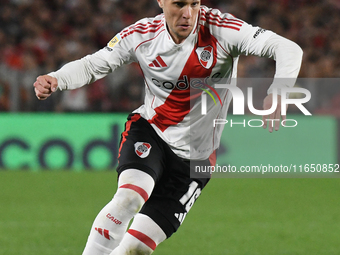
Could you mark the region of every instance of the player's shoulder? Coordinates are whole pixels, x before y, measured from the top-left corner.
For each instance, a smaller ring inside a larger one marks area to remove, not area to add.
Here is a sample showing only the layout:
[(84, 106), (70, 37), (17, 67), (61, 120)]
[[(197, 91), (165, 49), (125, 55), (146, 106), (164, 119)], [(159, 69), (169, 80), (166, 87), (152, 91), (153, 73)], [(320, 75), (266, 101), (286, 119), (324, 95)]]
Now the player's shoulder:
[(150, 38), (152, 37), (164, 28), (164, 14), (160, 14), (152, 18), (144, 18), (138, 21), (122, 30), (119, 34), (122, 39), (127, 38)]
[(199, 23), (202, 26), (209, 27), (211, 31), (217, 33), (222, 30), (225, 31), (240, 31), (242, 27), (245, 23), (243, 20), (239, 19), (233, 15), (229, 13), (223, 13), (219, 10), (218, 9), (210, 8), (206, 6), (201, 6), (200, 10), (200, 14)]
[(156, 37), (160, 33), (165, 30), (164, 14), (160, 14), (152, 18), (144, 18), (125, 28), (120, 32), (113, 37), (108, 43), (107, 48), (111, 52), (117, 44), (118, 48), (124, 48), (127, 50), (134, 49), (138, 45), (144, 42)]

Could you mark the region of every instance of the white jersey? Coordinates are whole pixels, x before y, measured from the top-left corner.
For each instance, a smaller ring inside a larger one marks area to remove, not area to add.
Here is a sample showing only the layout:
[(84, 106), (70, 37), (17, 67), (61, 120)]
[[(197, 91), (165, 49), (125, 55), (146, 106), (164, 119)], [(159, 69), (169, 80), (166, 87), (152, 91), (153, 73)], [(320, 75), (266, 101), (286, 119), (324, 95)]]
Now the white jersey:
[(195, 27), (182, 44), (175, 44), (168, 31), (163, 13), (153, 18), (145, 18), (128, 27), (115, 36), (105, 48), (80, 60), (69, 63), (60, 70), (50, 74), (58, 79), (59, 89), (70, 89), (77, 88), (103, 77), (123, 64), (134, 62), (138, 63), (143, 73), (145, 81), (145, 100), (143, 105), (135, 111), (148, 121), (157, 133), (172, 149), (180, 157), (190, 159), (207, 159), (218, 147), (224, 125), (213, 126), (213, 119), (225, 119), (232, 96), (227, 90), (217, 92), (220, 100), (217, 104), (208, 99), (207, 114), (201, 114), (201, 94), (203, 90), (215, 92), (213, 83), (225, 79), (235, 78), (237, 74), (237, 67), (238, 59), (241, 54), (271, 57), (277, 61), (275, 78), (296, 78), (300, 68), (302, 54), (300, 49), (296, 44), (269, 31), (248, 24), (230, 14), (224, 14), (217, 10), (201, 6)]

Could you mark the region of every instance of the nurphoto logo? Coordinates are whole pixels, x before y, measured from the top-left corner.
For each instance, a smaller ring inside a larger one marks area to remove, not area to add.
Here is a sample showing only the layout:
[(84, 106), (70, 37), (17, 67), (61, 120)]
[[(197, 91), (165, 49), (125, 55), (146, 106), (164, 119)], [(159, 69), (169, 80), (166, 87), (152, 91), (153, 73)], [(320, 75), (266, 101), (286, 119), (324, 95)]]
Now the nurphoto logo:
[[(255, 115), (262, 116), (266, 116), (272, 114), (276, 109), (278, 105), (278, 99), (277, 95), (281, 95), (281, 103), (280, 101), (281, 109), (281, 115), (286, 115), (288, 105), (294, 105), (305, 115), (311, 116), (312, 114), (302, 105), (308, 102), (311, 98), (311, 94), (309, 90), (302, 88), (293, 87), (273, 88), (272, 92), (273, 96), (273, 100), (272, 105), (270, 109), (262, 110), (255, 109), (253, 102), (253, 88), (249, 87), (247, 89), (247, 105), (250, 112)], [(216, 84), (215, 88), (228, 89), (232, 96), (233, 100), (233, 115), (245, 115), (245, 97), (241, 89), (235, 85), (221, 84)], [(250, 119), (246, 124), (246, 119), (242, 122), (235, 122), (229, 121), (225, 119), (214, 119), (213, 124), (214, 128), (217, 125), (224, 125), (230, 122), (231, 126), (238, 124), (242, 124), (244, 127), (248, 124), (249, 127), (261, 127), (264, 125), (264, 121), (259, 119)], [(211, 93), (201, 93), (201, 114), (206, 116), (207, 112), (207, 94), (213, 99), (216, 106), (216, 102)], [(282, 126), (287, 127), (294, 127), (298, 124), (296, 120), (292, 119), (286, 119), (281, 122)], [(299, 93), (305, 96), (301, 98), (288, 98), (289, 93)], [(273, 125), (275, 121), (280, 121), (280, 119), (266, 119), (267, 122), (271, 122)], [(216, 90), (213, 90), (215, 94), (216, 94)]]

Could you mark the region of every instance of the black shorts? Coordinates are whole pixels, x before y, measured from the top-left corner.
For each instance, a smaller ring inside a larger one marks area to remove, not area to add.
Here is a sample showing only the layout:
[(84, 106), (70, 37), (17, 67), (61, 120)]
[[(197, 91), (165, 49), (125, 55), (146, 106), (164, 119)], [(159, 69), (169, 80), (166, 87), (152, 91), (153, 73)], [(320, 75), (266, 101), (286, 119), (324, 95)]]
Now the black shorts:
[[(118, 174), (127, 169), (137, 169), (148, 173), (155, 181), (155, 186), (151, 195), (142, 208), (140, 213), (148, 215), (151, 218), (159, 225), (169, 238), (176, 231), (183, 221), (188, 212), (200, 194), (201, 191), (208, 182), (211, 176), (204, 176), (204, 178), (190, 178), (190, 165), (192, 165), (192, 161), (182, 159), (175, 154), (170, 148), (157, 134), (150, 124), (138, 114), (130, 114), (126, 123), (125, 130), (122, 135), (118, 159), (118, 166), (117, 170)], [(209, 159), (197, 162), (201, 165), (211, 166)]]

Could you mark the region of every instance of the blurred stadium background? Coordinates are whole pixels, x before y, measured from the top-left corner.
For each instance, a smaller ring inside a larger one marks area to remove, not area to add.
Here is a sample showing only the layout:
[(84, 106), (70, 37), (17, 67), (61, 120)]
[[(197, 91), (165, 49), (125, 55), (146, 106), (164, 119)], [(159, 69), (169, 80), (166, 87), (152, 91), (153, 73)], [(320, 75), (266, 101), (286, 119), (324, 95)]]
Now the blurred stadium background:
[[(161, 12), (155, 0), (124, 1), (120, 0), (0, 0), (0, 227), (0, 254), (81, 254), (89, 229), (96, 214), (112, 196), (116, 187), (116, 175), (114, 171), (119, 140), (127, 114), (138, 107), (143, 101), (143, 78), (137, 65), (126, 66), (101, 80), (77, 90), (58, 92), (46, 101), (39, 101), (35, 98), (32, 85), (38, 75), (54, 71), (66, 63), (102, 48), (120, 30), (141, 18), (155, 15)], [(273, 254), (340, 254), (338, 235), (340, 228), (339, 179), (304, 178), (236, 179), (212, 179), (178, 233), (158, 248), (155, 254), (201, 255), (212, 254), (256, 255)], [(225, 130), (219, 158), (221, 164), (247, 165), (258, 164), (339, 164), (340, 83), (340, 4), (338, 0), (225, 0), (202, 0), (202, 4), (228, 12), (252, 24), (271, 30), (298, 43), (305, 50), (299, 85), (310, 90), (313, 96), (307, 106), (314, 116), (305, 118), (296, 108), (288, 112), (300, 123), (296, 129), (282, 129), (274, 135), (260, 129), (241, 128)], [(275, 63), (271, 60), (253, 57), (241, 57), (238, 69), (239, 78), (271, 78), (275, 71)], [(263, 86), (256, 90), (254, 101), (260, 103), (267, 88)]]

